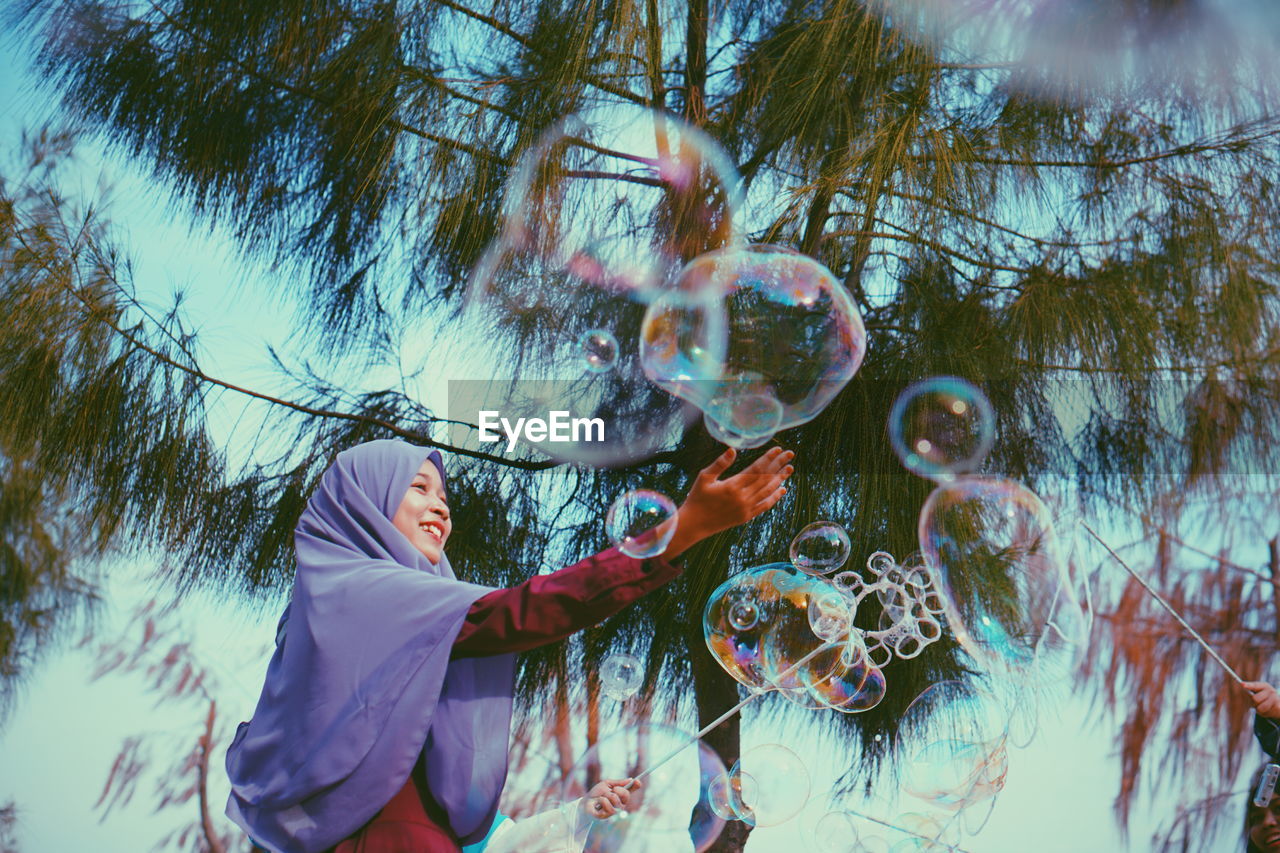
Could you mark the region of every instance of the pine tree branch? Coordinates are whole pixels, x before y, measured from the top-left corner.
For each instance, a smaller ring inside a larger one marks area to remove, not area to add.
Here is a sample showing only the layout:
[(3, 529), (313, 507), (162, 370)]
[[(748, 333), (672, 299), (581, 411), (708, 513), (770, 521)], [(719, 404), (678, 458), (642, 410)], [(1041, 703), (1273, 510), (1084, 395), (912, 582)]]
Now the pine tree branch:
[[(231, 383), (208, 374), (201, 369), (184, 364), (138, 339), (113, 321), (67, 284), (59, 282), (59, 286), (84, 306), (90, 318), (101, 322), (134, 348), (147, 354), (164, 365), (180, 371), (203, 383), (215, 386), (297, 412), (318, 417), (370, 424), (386, 430), (395, 435), (421, 444), (483, 461), (492, 462), (520, 470), (537, 471), (553, 468), (561, 464), (553, 460), (537, 461), (514, 460), (436, 441), (415, 431), (407, 430), (388, 421), (370, 416), (318, 408), (276, 397)], [(20, 229), (15, 229), (15, 236), (34, 257), (39, 257), (24, 237)], [(38, 260), (39, 265), (56, 279), (56, 274), (45, 260)]]
[[(1128, 241), (1128, 237), (1119, 237), (1105, 240), (1089, 241), (1061, 241), (1036, 237), (1019, 231), (965, 209), (937, 199), (890, 189), (889, 194), (897, 198), (937, 207), (951, 214), (968, 218), (980, 224), (1000, 231), (1041, 246), (1076, 249), (1087, 247), (1109, 246)], [(855, 216), (860, 215), (852, 212), (835, 212), (831, 216)]]
[[(1145, 155), (1113, 160), (1102, 158), (1091, 160), (993, 158), (978, 156), (948, 158), (985, 165), (1008, 166), (1031, 168), (1045, 167), (1086, 168), (1101, 171), (1127, 168), (1132, 166), (1214, 151), (1226, 151), (1245, 148), (1253, 143), (1280, 135), (1280, 125), (1246, 136), (1235, 135), (1237, 128), (1218, 137), (1180, 145), (1168, 150)], [(943, 158), (933, 155), (916, 155), (912, 158), (918, 162), (942, 162)], [(1265, 125), (1276, 120), (1269, 116), (1250, 123), (1256, 125)]]
[[(912, 233), (902, 228), (903, 233), (898, 233), (858, 229), (856, 230), (838, 230), (827, 233), (826, 237), (849, 237), (890, 239), (924, 246), (977, 267), (997, 271), (1004, 271), (1022, 274), (1032, 272), (1031, 268), (1014, 267), (983, 261), (958, 251), (936, 241)], [(986, 285), (998, 289), (1021, 292), (1020, 288), (1009, 286)], [(886, 223), (897, 228), (902, 227)]]
[[(334, 112), (338, 107), (329, 99), (309, 89), (274, 77), (224, 51), (218, 51), (219, 56), (247, 75), (267, 85), (313, 102)], [(481, 159), (485, 159), (509, 167), (510, 161), (494, 153), (408, 124), (398, 119), (387, 117), (385, 121), (388, 126), (394, 129)], [(151, 8), (163, 18), (166, 23), (200, 43), (208, 50), (215, 50), (215, 46), (192, 29), (185, 27), (152, 1)]]
[[(1178, 365), (1144, 366), (1140, 372), (1182, 373), (1198, 375), (1211, 370), (1225, 368), (1256, 368), (1280, 355), (1280, 346), (1276, 346), (1256, 355), (1249, 359), (1227, 359), (1200, 365)], [(1014, 359), (1016, 364), (1037, 369), (1092, 374), (1106, 374), (1129, 375), (1135, 372), (1121, 368), (1075, 365), (1053, 364), (1024, 359)]]
[[(437, 5), (450, 9), (485, 25), (506, 36), (532, 52), (546, 56), (545, 51), (533, 40), (521, 34), (495, 17), (478, 12), (452, 0), (429, 0)], [(603, 83), (599, 78), (592, 75), (584, 75), (584, 80), (602, 91), (624, 99), (641, 106), (647, 106), (647, 99), (629, 90)]]

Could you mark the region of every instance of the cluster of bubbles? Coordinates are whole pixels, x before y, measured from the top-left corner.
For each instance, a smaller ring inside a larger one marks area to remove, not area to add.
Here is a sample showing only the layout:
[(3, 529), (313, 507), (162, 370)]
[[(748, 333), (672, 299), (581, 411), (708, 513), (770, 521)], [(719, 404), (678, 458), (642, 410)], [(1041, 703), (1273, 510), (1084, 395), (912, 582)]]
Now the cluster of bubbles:
[[(490, 330), (519, 329), (535, 338), (521, 360), (523, 380), (486, 391), (484, 406), (520, 417), (560, 408), (583, 418), (604, 417), (612, 428), (603, 440), (529, 442), (553, 458), (590, 465), (618, 465), (646, 456), (675, 439), (700, 415), (714, 439), (739, 448), (758, 447), (780, 430), (809, 421), (844, 387), (861, 363), (867, 343), (861, 317), (846, 290), (822, 264), (789, 248), (747, 244), (741, 228), (742, 182), (726, 152), (705, 133), (663, 113), (637, 108), (584, 111), (553, 126), (525, 153), (507, 186), (501, 231), (472, 272), (468, 287), (468, 318)], [(534, 394), (527, 383), (534, 379), (546, 383)], [(510, 365), (494, 364), (496, 376)]]
[(800, 572), (789, 563), (774, 563), (742, 571), (713, 591), (704, 611), (703, 625), (706, 644), (726, 672), (752, 690), (776, 692), (790, 702), (809, 708), (855, 713), (874, 707), (884, 697), (885, 683), (883, 673), (869, 659), (860, 632), (853, 627), (853, 608), (827, 580)]
[(626, 492), (614, 501), (607, 512), (605, 521), (606, 533), (611, 543), (623, 553), (634, 558), (645, 559), (657, 556), (664, 552), (675, 534), (677, 521), (677, 508), (670, 498), (656, 490), (638, 489)]

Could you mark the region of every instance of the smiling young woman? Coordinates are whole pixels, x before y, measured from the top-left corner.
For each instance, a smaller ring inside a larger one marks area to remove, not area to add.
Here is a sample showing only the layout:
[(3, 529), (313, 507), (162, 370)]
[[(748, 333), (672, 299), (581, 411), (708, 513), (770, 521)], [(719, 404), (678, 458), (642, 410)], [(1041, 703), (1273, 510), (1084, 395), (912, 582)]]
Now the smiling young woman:
[[(738, 474), (720, 480), (736, 457), (730, 449), (698, 475), (677, 514), (677, 529), (664, 557), (640, 561), (611, 548), (550, 575), (536, 576), (510, 589), (494, 589), (459, 581), (444, 552), (452, 528), (443, 460), (438, 452), (396, 441), (375, 441), (344, 451), (322, 477), (295, 529), (297, 568), (292, 596), (277, 629), (277, 643), (253, 718), (240, 726), (226, 757), (232, 790), (226, 811), (260, 847), (284, 853), (458, 853), (461, 845), (483, 841), (498, 823), (497, 806), (506, 775), (516, 653), (555, 641), (608, 617), (681, 573), (670, 561), (702, 538), (748, 521), (771, 508), (783, 496), (793, 454), (774, 447)], [(605, 817), (626, 800), (619, 779), (595, 787), (581, 806), (593, 817)]]

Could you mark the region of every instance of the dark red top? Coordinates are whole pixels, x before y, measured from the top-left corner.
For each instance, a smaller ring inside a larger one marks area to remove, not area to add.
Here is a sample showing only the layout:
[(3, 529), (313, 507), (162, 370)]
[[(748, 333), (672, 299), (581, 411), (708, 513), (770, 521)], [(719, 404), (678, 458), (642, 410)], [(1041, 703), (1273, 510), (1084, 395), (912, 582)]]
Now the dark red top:
[[(487, 593), (472, 604), (453, 646), (452, 658), (476, 657), (529, 650), (559, 640), (610, 617), (629, 604), (678, 576), (681, 570), (660, 557), (647, 560), (631, 558), (612, 548), (546, 576), (536, 576), (516, 586)], [(334, 853), (399, 853), (409, 850), (425, 853), (458, 853), (460, 848), (452, 836), (426, 813), (437, 810), (416, 771), (397, 794), (369, 824), (334, 848)]]

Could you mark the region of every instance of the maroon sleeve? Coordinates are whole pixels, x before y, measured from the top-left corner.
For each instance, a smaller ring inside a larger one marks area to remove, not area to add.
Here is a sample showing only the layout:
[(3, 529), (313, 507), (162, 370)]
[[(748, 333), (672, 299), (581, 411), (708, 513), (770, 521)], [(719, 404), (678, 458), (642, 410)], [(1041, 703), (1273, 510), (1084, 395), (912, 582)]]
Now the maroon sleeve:
[(679, 575), (681, 570), (660, 557), (642, 560), (626, 556), (613, 547), (571, 566), (547, 575), (536, 576), (512, 588), (493, 590), (473, 603), (452, 648), (452, 658), (486, 656), (527, 650), (562, 639), (577, 631), (596, 624)]

